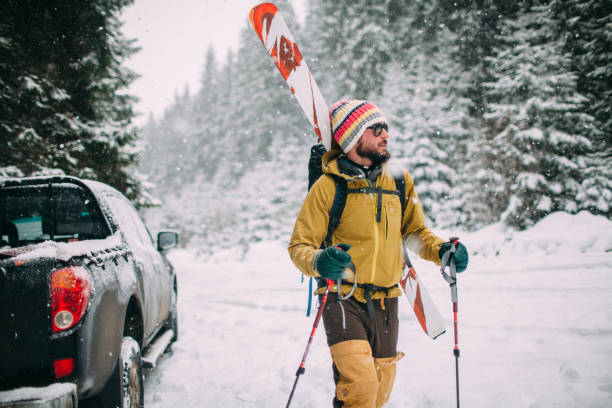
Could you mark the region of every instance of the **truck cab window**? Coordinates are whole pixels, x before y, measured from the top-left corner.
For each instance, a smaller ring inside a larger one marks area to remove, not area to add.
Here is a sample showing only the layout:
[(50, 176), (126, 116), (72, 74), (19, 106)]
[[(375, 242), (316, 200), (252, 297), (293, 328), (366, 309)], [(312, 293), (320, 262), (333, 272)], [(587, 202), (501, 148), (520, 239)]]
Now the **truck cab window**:
[(104, 223), (96, 203), (83, 189), (76, 185), (64, 183), (51, 186), (26, 186), (3, 189), (0, 195), (0, 215), (1, 245), (15, 247), (48, 240), (66, 242), (90, 239), (104, 239), (108, 234), (108, 229)]

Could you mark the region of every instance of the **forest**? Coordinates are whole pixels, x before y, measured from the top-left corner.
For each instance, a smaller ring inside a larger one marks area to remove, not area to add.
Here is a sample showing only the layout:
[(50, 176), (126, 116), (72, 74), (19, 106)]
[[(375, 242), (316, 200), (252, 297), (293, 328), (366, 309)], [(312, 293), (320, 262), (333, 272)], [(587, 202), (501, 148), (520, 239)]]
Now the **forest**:
[[(403, 0), (308, 1), (304, 22), (298, 20), (288, 0), (276, 1), (329, 105), (340, 98), (367, 99), (381, 107), (389, 122), (389, 148), (393, 159), (410, 170), (430, 225), (434, 228), (473, 230), (501, 221), (510, 229), (524, 230), (555, 210), (576, 213), (582, 210), (612, 218), (612, 0), (509, 1), (505, 0)], [(0, 28), (0, 141), (0, 178), (55, 173), (101, 180), (121, 190), (140, 207), (153, 228), (171, 227), (181, 232), (184, 244), (209, 254), (216, 248), (247, 245), (262, 240), (287, 240), (307, 189), (307, 161), (316, 136), (249, 24), (247, 9), (238, 47), (219, 59), (211, 46), (204, 57), (199, 88), (180, 90), (160, 119), (150, 118), (140, 129), (134, 125), (133, 98), (126, 90), (137, 74), (122, 65), (137, 49), (137, 41), (123, 37), (118, 16), (131, 0), (61, 1), (52, 6), (41, 0), (3, 1)]]

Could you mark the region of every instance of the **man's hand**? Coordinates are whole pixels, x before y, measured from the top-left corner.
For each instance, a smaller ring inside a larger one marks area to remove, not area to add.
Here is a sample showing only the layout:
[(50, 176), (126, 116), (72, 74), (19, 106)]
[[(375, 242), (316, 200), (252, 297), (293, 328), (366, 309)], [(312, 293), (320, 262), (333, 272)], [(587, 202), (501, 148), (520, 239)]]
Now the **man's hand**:
[(335, 246), (324, 249), (318, 256), (316, 262), (316, 267), (317, 271), (322, 278), (333, 280), (342, 279), (345, 269), (351, 264), (351, 257), (347, 252), (350, 248), (349, 244), (342, 243)]
[[(454, 255), (456, 270), (457, 274), (458, 273), (465, 271), (467, 267), (468, 263), (468, 253), (466, 247), (460, 242), (458, 242)], [(442, 259), (445, 253), (450, 250), (453, 243), (449, 242), (446, 242), (441, 245), (439, 252), (440, 259)]]

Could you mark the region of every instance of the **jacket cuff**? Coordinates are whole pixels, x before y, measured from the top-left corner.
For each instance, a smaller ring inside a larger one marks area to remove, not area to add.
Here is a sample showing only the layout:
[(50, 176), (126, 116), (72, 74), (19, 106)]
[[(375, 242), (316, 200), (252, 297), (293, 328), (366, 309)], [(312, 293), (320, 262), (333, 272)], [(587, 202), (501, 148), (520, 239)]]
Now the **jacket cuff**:
[(316, 276), (321, 276), (318, 274), (317, 267), (317, 261), (319, 256), (323, 250), (321, 249), (317, 251), (314, 257), (312, 267), (313, 272), (315, 272)]

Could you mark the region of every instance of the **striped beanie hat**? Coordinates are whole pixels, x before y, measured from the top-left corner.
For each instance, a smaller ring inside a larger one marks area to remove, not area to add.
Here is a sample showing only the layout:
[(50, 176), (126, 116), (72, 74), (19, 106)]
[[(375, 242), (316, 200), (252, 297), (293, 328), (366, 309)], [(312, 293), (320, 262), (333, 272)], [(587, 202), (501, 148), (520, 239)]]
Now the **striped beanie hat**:
[(377, 123), (386, 122), (385, 117), (377, 106), (370, 102), (361, 100), (348, 100), (342, 99), (333, 104), (330, 109), (332, 132), (334, 138), (344, 153), (348, 153), (357, 142), (368, 127)]

